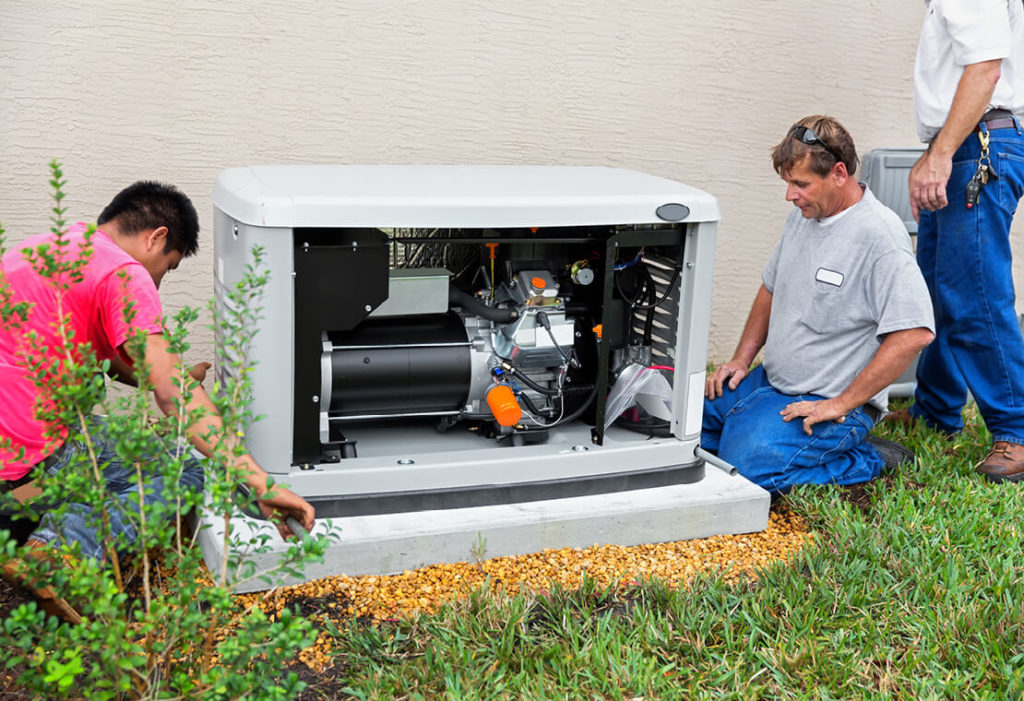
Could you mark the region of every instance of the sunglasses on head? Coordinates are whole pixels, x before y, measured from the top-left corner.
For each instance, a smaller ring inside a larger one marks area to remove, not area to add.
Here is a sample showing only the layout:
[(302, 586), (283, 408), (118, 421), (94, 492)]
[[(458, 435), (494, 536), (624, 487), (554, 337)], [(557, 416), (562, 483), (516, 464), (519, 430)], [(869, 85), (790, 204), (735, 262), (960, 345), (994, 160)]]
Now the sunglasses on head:
[(818, 136), (814, 130), (806, 126), (795, 126), (792, 131), (792, 136), (802, 143), (812, 146), (819, 145), (832, 155), (836, 162), (842, 162), (843, 160), (839, 153), (819, 136)]

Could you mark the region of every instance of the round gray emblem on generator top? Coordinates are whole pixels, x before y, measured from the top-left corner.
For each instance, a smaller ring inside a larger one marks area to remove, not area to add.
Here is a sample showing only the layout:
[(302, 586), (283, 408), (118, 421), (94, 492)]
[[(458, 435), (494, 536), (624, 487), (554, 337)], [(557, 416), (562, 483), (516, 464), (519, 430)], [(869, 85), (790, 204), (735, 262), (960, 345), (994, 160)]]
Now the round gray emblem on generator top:
[(689, 215), (690, 211), (688, 207), (682, 204), (676, 203), (667, 203), (658, 207), (656, 211), (657, 216), (663, 220), (668, 221), (680, 221), (684, 219)]

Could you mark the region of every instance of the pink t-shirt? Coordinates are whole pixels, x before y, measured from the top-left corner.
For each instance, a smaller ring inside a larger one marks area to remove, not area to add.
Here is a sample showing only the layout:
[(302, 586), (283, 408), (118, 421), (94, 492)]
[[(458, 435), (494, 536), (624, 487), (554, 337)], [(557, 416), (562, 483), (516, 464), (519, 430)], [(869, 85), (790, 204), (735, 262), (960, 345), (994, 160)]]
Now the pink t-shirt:
[[(26, 302), (30, 305), (27, 321), (17, 329), (6, 323), (0, 330), (0, 443), (5, 438), (11, 442), (7, 447), (0, 446), (0, 479), (15, 480), (27, 473), (33, 465), (54, 452), (67, 434), (63, 429), (58, 440), (44, 438), (46, 425), (35, 418), (36, 401), (45, 392), (34, 384), (23, 357), (29, 345), (28, 333), (34, 331), (40, 338), (32, 346), (36, 354), (44, 347), (48, 361), (59, 361), (61, 345), (56, 325), (58, 296), (54, 286), (35, 272), (21, 251), (26, 248), (33, 248), (54, 238), (50, 233), (29, 238), (3, 256), (0, 271), (0, 285), (9, 286), (13, 303)], [(101, 231), (96, 231), (92, 238), (92, 255), (81, 281), (70, 285), (61, 305), (65, 313), (70, 315), (70, 326), (76, 342), (88, 341), (100, 361), (121, 355), (130, 362), (118, 348), (132, 335), (134, 328), (150, 333), (160, 332), (162, 312), (157, 289), (147, 270)], [(69, 228), (66, 238), (69, 242), (65, 255), (76, 256), (84, 240), (85, 224), (79, 223)], [(134, 303), (135, 316), (130, 326), (124, 318), (124, 310), (129, 301)], [(128, 274), (123, 279), (119, 274), (122, 270)], [(23, 457), (17, 457), (23, 447)]]

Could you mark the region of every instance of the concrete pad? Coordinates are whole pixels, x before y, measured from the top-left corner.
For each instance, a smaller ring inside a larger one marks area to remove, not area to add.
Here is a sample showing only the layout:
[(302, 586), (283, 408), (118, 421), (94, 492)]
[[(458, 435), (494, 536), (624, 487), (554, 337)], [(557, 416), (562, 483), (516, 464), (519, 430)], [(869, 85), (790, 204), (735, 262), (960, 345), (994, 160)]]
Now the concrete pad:
[[(329, 519), (318, 522), (312, 534), (323, 536), (332, 530), (336, 537), (323, 562), (307, 566), (304, 579), (274, 579), (281, 586), (333, 575), (393, 574), (435, 563), (472, 560), (472, 548), (481, 538), (486, 540), (485, 557), (525, 554), (550, 548), (587, 547), (597, 544), (636, 545), (760, 531), (767, 527), (770, 499), (767, 492), (738, 475), (730, 475), (708, 464), (704, 479), (697, 483), (623, 492), (516, 504)], [(248, 542), (252, 535), (269, 534), (273, 546), (270, 552), (252, 556), (259, 571), (273, 567), (286, 545), (269, 524), (240, 515), (232, 518), (234, 542)], [(223, 553), (223, 521), (205, 517), (199, 539), (208, 567), (216, 569)], [(269, 588), (259, 579), (251, 579), (236, 585), (238, 593)]]

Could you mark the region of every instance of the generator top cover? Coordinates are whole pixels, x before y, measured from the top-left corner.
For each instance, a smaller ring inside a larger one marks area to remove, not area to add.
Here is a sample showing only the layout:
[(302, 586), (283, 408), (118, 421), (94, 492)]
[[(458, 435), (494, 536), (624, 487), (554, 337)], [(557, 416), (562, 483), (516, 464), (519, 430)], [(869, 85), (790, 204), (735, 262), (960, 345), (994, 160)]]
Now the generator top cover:
[(266, 227), (491, 228), (614, 225), (718, 221), (720, 216), (716, 199), (708, 193), (671, 180), (626, 169), (579, 166), (353, 165), (287, 165), (228, 168), (220, 173), (213, 192), (213, 205), (240, 223)]

